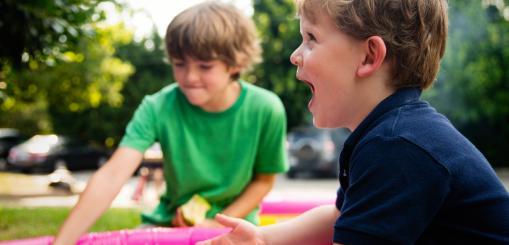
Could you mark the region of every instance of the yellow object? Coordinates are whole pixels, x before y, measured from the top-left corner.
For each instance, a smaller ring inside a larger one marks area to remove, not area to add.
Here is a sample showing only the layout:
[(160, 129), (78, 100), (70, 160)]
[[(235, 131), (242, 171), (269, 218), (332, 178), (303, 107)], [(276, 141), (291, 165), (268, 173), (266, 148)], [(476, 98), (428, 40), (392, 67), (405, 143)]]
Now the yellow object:
[(268, 214), (261, 214), (260, 217), (260, 226), (272, 225), (273, 224), (280, 223), (287, 220), (295, 217), (299, 215), (297, 214), (272, 214), (274, 215)]
[(200, 223), (204, 221), (206, 217), (206, 213), (211, 207), (207, 200), (197, 194), (195, 194), (190, 200), (183, 205), (181, 207), (183, 217), (185, 222), (189, 225), (199, 224)]

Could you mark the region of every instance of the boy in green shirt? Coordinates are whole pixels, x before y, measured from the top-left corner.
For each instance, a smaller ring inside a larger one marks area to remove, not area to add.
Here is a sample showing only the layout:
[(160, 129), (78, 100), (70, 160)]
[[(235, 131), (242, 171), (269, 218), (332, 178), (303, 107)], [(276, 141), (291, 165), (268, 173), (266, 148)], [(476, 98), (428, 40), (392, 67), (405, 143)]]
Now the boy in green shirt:
[(164, 174), (166, 182), (166, 193), (162, 195), (160, 203), (153, 212), (142, 216), (143, 223), (163, 226), (186, 226), (180, 207), (197, 193), (211, 204), (211, 208), (206, 215), (207, 219), (195, 226), (208, 227), (221, 226), (211, 218), (219, 212), (257, 223), (258, 204), (272, 188), (276, 174), (287, 170), (285, 151), (286, 118), (284, 108), (279, 98), (271, 92), (239, 80), (240, 74), (259, 61), (261, 51), (253, 22), (230, 5), (213, 2), (205, 2), (185, 10), (173, 19), (167, 29), (166, 46), (176, 82), (145, 98), (136, 111), (118, 148), (108, 162), (92, 178), (77, 204), (65, 222), (55, 240), (55, 244), (72, 243), (78, 239), (108, 207), (122, 186), (139, 166), (145, 150), (155, 142), (160, 142), (164, 157)]

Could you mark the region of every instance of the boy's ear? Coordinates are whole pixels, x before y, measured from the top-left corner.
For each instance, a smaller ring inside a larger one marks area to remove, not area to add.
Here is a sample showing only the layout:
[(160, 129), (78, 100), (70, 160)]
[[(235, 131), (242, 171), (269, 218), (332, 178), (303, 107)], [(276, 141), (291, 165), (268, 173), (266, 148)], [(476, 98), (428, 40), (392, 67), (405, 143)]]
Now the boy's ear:
[(231, 74), (235, 74), (240, 73), (241, 69), (242, 68), (238, 66), (235, 66), (227, 68), (229, 69), (229, 73)]
[(383, 63), (385, 59), (386, 53), (386, 46), (382, 38), (378, 36), (371, 36), (364, 41), (364, 47), (365, 55), (364, 59), (362, 63), (357, 70), (357, 75), (360, 77), (364, 77), (372, 75), (376, 71), (380, 68)]

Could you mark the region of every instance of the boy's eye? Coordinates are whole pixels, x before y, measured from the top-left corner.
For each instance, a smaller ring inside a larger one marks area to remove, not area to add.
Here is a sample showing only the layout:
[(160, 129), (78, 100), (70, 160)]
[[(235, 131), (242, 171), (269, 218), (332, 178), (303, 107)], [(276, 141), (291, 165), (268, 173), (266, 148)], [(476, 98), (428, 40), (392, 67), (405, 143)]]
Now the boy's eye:
[(183, 67), (185, 64), (185, 62), (181, 61), (175, 61), (175, 60), (172, 62), (174, 66), (179, 67)]
[(202, 69), (207, 70), (211, 69), (213, 66), (209, 64), (201, 64), (199, 67)]
[(311, 33), (307, 33), (308, 40), (312, 41), (316, 41), (316, 40), (315, 36)]

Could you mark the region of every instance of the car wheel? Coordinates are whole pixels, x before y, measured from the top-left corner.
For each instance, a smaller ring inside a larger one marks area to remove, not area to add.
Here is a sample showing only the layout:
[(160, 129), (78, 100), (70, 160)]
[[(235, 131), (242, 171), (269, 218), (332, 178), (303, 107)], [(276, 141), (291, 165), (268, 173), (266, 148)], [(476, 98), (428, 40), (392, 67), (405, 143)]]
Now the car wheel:
[(295, 179), (297, 176), (297, 172), (294, 170), (289, 170), (286, 174), (286, 176), (290, 179)]
[(26, 174), (30, 174), (34, 172), (33, 169), (29, 168), (24, 168), (20, 170), (22, 172), (20, 173)]
[(0, 159), (0, 171), (8, 170), (7, 169), (7, 163), (5, 159)]
[(321, 170), (323, 171), (317, 171), (313, 173), (313, 174), (316, 178), (325, 179), (337, 178), (337, 174), (331, 171)]

